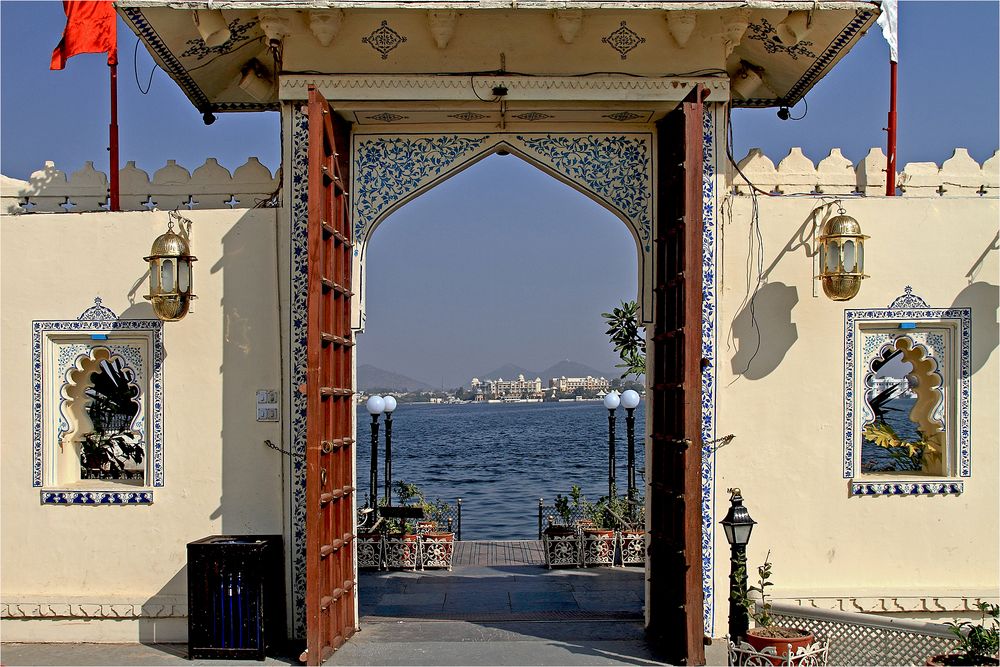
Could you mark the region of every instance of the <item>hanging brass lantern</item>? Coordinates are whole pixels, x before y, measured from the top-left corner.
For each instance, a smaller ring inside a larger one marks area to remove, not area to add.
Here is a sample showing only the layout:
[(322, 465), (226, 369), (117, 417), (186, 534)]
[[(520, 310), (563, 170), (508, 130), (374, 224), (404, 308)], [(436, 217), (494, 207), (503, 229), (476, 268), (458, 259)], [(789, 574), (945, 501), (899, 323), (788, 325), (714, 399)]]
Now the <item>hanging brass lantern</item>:
[(182, 319), (188, 312), (191, 300), (197, 297), (192, 292), (192, 263), (197, 259), (191, 255), (187, 240), (173, 231), (174, 217), (184, 220), (171, 211), (167, 231), (155, 239), (151, 248), (150, 255), (144, 258), (149, 264), (149, 294), (143, 297), (150, 301), (157, 318), (166, 321), (176, 321)]
[(862, 280), (868, 276), (864, 274), (864, 240), (870, 237), (861, 234), (860, 224), (841, 207), (837, 215), (826, 222), (819, 240), (820, 244), (819, 252), (820, 274), (824, 292), (831, 300), (840, 301), (849, 300), (858, 294)]

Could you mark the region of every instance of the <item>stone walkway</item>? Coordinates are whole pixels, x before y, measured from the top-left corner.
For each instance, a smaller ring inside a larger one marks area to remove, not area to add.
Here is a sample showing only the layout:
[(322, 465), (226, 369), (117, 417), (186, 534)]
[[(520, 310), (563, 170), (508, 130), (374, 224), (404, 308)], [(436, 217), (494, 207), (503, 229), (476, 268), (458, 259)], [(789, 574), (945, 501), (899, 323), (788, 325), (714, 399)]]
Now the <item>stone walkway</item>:
[[(359, 578), (361, 630), (326, 663), (335, 665), (662, 665), (644, 640), (643, 621), (644, 570), (640, 568), (568, 568), (548, 570), (542, 565), (456, 566), (453, 571), (393, 572), (365, 572)], [(192, 665), (248, 664), (228, 661), (187, 661), (185, 645), (3, 644), (0, 659), (4, 665)], [(708, 665), (726, 665), (725, 648), (720, 643), (706, 648)], [(266, 664), (297, 664), (293, 658), (269, 658)]]

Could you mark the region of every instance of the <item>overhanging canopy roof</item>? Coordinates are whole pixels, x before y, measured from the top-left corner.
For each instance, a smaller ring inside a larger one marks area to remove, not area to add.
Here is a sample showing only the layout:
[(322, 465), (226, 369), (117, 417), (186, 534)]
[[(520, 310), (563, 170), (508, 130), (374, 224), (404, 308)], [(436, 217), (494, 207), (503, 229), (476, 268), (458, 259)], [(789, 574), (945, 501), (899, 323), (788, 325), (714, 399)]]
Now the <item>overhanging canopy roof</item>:
[[(243, 111), (277, 109), (281, 85), (252, 97), (238, 82), (251, 65), (267, 79), (282, 82), (307, 76), (409, 76), (460, 77), (494, 75), (567, 78), (620, 76), (657, 80), (687, 76), (733, 78), (749, 71), (761, 79), (758, 85), (733, 94), (733, 105), (757, 107), (795, 104), (850, 49), (878, 15), (878, 1), (844, 1), (620, 2), (512, 0), (390, 2), (376, 0), (255, 2), (217, 0), (213, 2), (129, 0), (116, 3), (120, 13), (160, 65), (201, 111)], [(230, 30), (230, 39), (218, 47), (206, 47), (193, 22), (193, 10), (221, 10)], [(801, 38), (793, 44), (785, 27), (795, 14), (800, 20)], [(282, 43), (280, 63), (275, 61), (267, 44), (276, 38)]]

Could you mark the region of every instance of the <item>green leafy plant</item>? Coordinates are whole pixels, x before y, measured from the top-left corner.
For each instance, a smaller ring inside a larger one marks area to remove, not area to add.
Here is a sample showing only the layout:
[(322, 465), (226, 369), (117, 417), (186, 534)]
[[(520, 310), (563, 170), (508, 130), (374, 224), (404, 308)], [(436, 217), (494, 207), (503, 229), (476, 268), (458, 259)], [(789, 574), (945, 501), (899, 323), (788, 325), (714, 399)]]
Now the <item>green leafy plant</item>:
[(925, 438), (921, 435), (921, 439), (914, 442), (903, 441), (891, 425), (882, 421), (876, 421), (864, 426), (863, 435), (866, 440), (877, 446), (887, 449), (895, 459), (908, 459), (913, 468), (920, 469), (925, 461), (929, 463), (941, 460), (941, 449), (939, 444), (933, 440)]
[[(757, 568), (757, 584), (753, 586), (748, 586), (745, 592), (740, 593), (738, 603), (746, 609), (748, 614), (754, 621), (757, 627), (768, 628), (775, 626), (774, 618), (771, 612), (772, 608), (767, 596), (767, 587), (774, 585), (770, 580), (772, 573), (772, 565), (770, 561), (770, 551), (768, 551), (763, 564)], [(744, 555), (735, 572), (738, 582), (747, 578), (746, 560)], [(750, 597), (750, 592), (757, 592), (760, 596), (758, 609), (758, 600)]]
[(565, 496), (558, 494), (554, 502), (554, 507), (562, 525), (567, 526), (572, 526), (576, 519), (581, 517), (586, 514), (586, 510), (587, 502), (583, 495), (580, 487), (576, 485), (572, 485), (570, 491), (569, 496)]
[(594, 504), (587, 503), (585, 508), (588, 517), (594, 524), (596, 528), (603, 530), (616, 530), (633, 529), (640, 526), (641, 505), (629, 502), (627, 496), (603, 496)]
[(644, 329), (638, 324), (638, 305), (636, 301), (622, 301), (620, 306), (613, 308), (611, 313), (601, 313), (608, 326), (606, 333), (623, 363), (615, 365), (626, 370), (621, 375), (622, 379), (632, 375), (637, 378), (645, 373), (646, 351)]
[(144, 450), (140, 443), (138, 434), (132, 431), (95, 431), (83, 435), (81, 442), (81, 465), (87, 469), (104, 470), (117, 474), (123, 473), (129, 460), (141, 465), (144, 455)]
[[(425, 519), (435, 521), (442, 529), (446, 527), (451, 514), (452, 508), (450, 504), (438, 498), (430, 502), (418, 485), (400, 480), (392, 484), (399, 505), (418, 506), (423, 509)], [(385, 532), (398, 532), (411, 533), (417, 528), (412, 520), (393, 518), (384, 518), (380, 528)], [(381, 500), (379, 505), (386, 506), (385, 500)]]
[[(978, 624), (967, 621), (960, 623), (949, 623), (950, 630), (957, 638), (959, 643), (952, 655), (961, 657), (962, 661), (957, 663), (953, 662), (944, 664), (954, 664), (975, 665), (996, 664), (997, 655), (1000, 650), (1000, 605), (993, 604), (986, 602), (982, 602), (977, 605), (982, 614), (982, 619)], [(994, 660), (991, 664), (988, 659)], [(987, 617), (991, 619), (988, 624)]]

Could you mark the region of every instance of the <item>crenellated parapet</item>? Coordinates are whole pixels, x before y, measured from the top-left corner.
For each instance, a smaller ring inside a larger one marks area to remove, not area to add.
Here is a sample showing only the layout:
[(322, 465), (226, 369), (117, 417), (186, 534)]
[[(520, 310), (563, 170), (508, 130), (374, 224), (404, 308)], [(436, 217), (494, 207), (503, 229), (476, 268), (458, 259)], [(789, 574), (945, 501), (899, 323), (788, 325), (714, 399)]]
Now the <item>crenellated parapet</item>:
[[(811, 194), (884, 196), (886, 184), (886, 156), (880, 148), (872, 148), (865, 158), (854, 164), (844, 156), (839, 148), (833, 148), (827, 156), (816, 165), (796, 146), (777, 165), (758, 148), (753, 148), (737, 165), (740, 172), (759, 189), (772, 194)], [(897, 182), (903, 196), (996, 197), (1000, 188), (1000, 152), (996, 153), (981, 165), (973, 159), (965, 148), (957, 148), (951, 157), (939, 166), (932, 162), (909, 162), (897, 175)], [(751, 188), (735, 169), (730, 168), (728, 174), (732, 187), (737, 194), (748, 195)]]
[[(120, 206), (122, 211), (140, 211), (155, 208), (166, 210), (181, 208), (209, 209), (232, 208), (252, 208), (270, 199), (278, 188), (281, 178), (274, 174), (255, 157), (251, 157), (232, 173), (212, 157), (191, 172), (171, 159), (151, 176), (130, 161), (119, 171)], [(37, 212), (87, 212), (107, 210), (109, 184), (107, 175), (95, 169), (92, 161), (87, 161), (84, 167), (68, 176), (51, 161), (46, 161), (43, 168), (33, 173), (27, 181), (0, 176), (0, 193), (3, 213), (10, 214)]]

